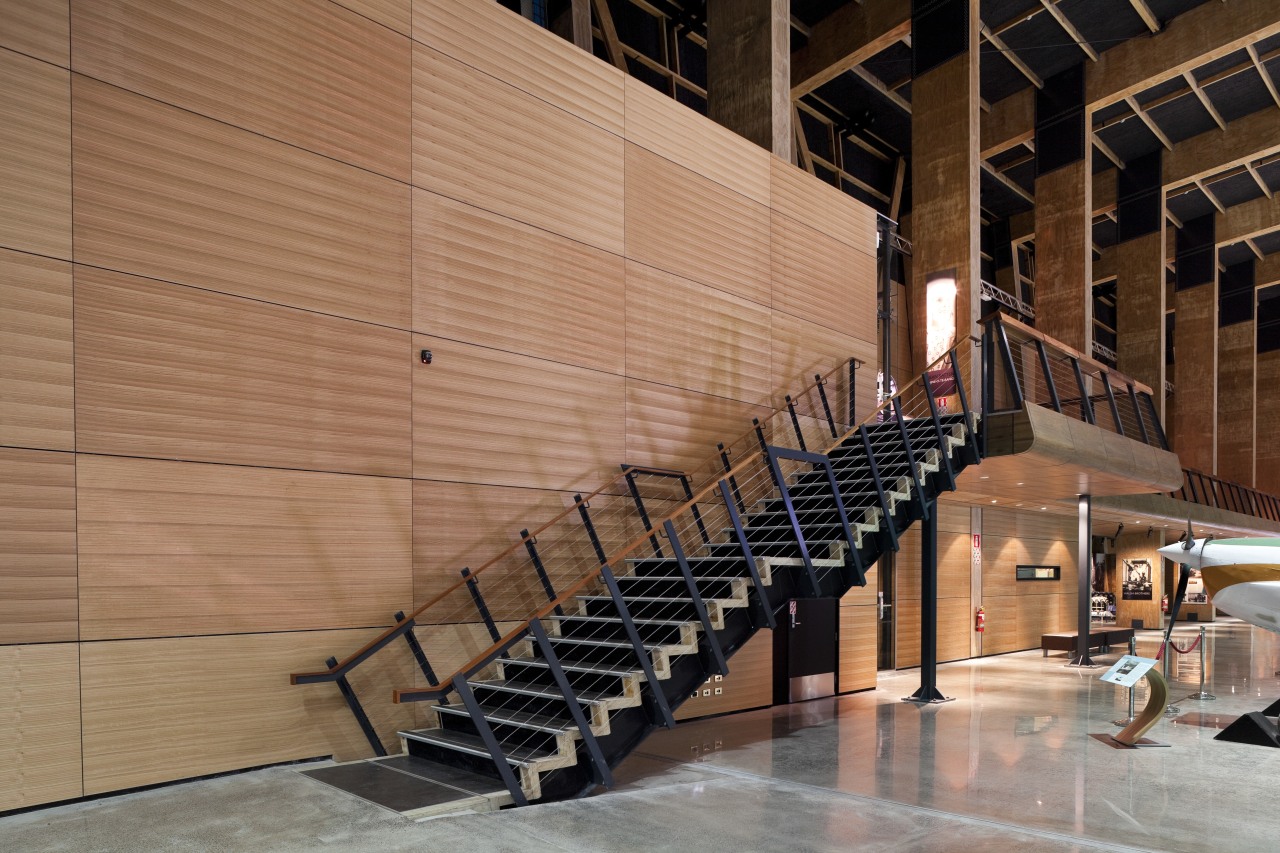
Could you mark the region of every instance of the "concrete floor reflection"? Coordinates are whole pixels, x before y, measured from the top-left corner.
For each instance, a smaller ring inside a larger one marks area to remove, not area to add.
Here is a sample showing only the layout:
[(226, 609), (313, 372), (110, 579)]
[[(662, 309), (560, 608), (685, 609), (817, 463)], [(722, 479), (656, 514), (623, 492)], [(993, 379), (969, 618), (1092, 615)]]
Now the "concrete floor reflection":
[[(945, 665), (939, 669), (939, 688), (956, 701), (923, 708), (900, 701), (918, 686), (917, 672), (884, 673), (876, 691), (688, 723), (654, 735), (616, 770), (616, 789), (590, 798), (483, 815), (462, 814), (416, 823), (310, 779), (290, 768), (276, 768), (0, 818), (0, 850), (45, 851), (382, 851), (386, 850), (639, 851), (964, 851), (1002, 848), (1027, 853), (1092, 850), (1265, 852), (1280, 847), (1280, 810), (1275, 809), (1280, 750), (1213, 741), (1218, 730), (1245, 711), (1262, 709), (1280, 696), (1280, 637), (1232, 621), (1207, 628), (1205, 677), (1217, 701), (1180, 700), (1199, 690), (1199, 653), (1174, 659), (1172, 693), (1182, 714), (1160, 722), (1150, 734), (1170, 748), (1117, 751), (1089, 737), (1092, 732), (1114, 733), (1127, 708), (1125, 691), (1097, 679), (1103, 671), (1064, 668), (1065, 657), (1029, 652)], [(1158, 637), (1149, 631), (1140, 639), (1139, 654), (1153, 657)], [(1196, 636), (1194, 628), (1175, 636), (1183, 648)]]

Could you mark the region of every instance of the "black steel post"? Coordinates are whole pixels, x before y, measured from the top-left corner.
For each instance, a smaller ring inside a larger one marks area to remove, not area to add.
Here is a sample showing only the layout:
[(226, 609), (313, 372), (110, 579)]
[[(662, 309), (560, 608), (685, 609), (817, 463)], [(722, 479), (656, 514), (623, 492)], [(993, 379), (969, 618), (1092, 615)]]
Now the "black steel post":
[(690, 509), (697, 528), (704, 544), (710, 544), (711, 540), (709, 533), (705, 525), (699, 506), (693, 502), (694, 497), (688, 475), (681, 474), (679, 478), (686, 500), (690, 505)]
[(473, 576), (469, 567), (464, 567), (460, 573), (464, 579), (479, 613), (495, 643), (501, 640), (501, 636), (495, 622), (479, 589), (478, 582)]
[[(741, 495), (735, 476), (729, 474), (728, 481), (729, 486), (732, 490), (737, 506), (739, 512), (746, 513), (745, 503)], [(733, 469), (728, 457), (728, 453), (723, 444), (718, 442), (717, 447), (719, 451), (725, 473), (728, 474)]]
[(947, 490), (953, 490), (955, 486), (956, 475), (952, 466), (937, 407), (932, 387), (932, 382), (927, 372), (923, 378), (925, 394), (933, 424), (935, 436), (938, 442), (938, 452), (941, 464), (941, 468), (945, 473), (947, 480)]
[(771, 474), (779, 489), (781, 497), (797, 542), (797, 546), (810, 584), (811, 591), (814, 597), (821, 597), (821, 590), (804, 535), (792, 500), (780, 467), (774, 448), (768, 447), (765, 452)]
[(928, 519), (931, 514), (929, 498), (925, 493), (923, 484), (901, 410), (898, 397), (893, 397), (892, 405), (907, 458), (910, 473), (915, 489), (916, 500), (923, 519)]
[(880, 246), (879, 292), (880, 300), (880, 308), (878, 315), (881, 322), (882, 376), (879, 390), (882, 400), (890, 395), (893, 386), (892, 371), (892, 299), (891, 266), (894, 253), (892, 235), (895, 223), (887, 217), (880, 215), (877, 220), (878, 235)]
[(882, 513), (884, 524), (893, 552), (899, 551), (898, 533), (885, 488), (881, 478), (866, 426), (862, 424), (858, 430), (864, 449)]
[(601, 576), (609, 592), (629, 640), (633, 647), (638, 661), (656, 705), (661, 724), (669, 729), (675, 727), (675, 721), (669, 704), (655, 673), (651, 657), (640, 636), (612, 572), (607, 564), (601, 563)]
[(668, 519), (663, 525), (675, 558), (685, 580), (688, 591), (696, 613), (703, 628), (704, 639), (711, 657), (715, 672), (723, 676), (728, 674), (728, 669), (721, 645), (713, 627), (708, 611), (672, 522)]
[(453, 678), (454, 687), (471, 717), (474, 725), (495, 764), (498, 774), (507, 787), (513, 798), (514, 803), (518, 806), (528, 805), (528, 801), (497, 739), (464, 677), (460, 673)]
[(566, 704), (572, 718), (580, 733), (594, 771), (593, 777), (595, 782), (608, 788), (614, 784), (610, 769), (580, 704), (540, 620), (535, 619), (530, 621), (530, 630)]
[[(630, 492), (645, 530), (652, 530), (651, 523), (638, 487), (634, 479), (635, 470), (628, 470), (628, 466), (623, 465), (626, 480)], [(655, 556), (660, 558), (664, 556), (660, 544), (659, 539), (656, 533), (651, 533), (649, 538)]]
[[(981, 462), (984, 445), (980, 446), (974, 430), (972, 416), (965, 388), (965, 383), (958, 365), (957, 348), (953, 352), (951, 360), (951, 367), (963, 415), (966, 434), (966, 445), (972, 462), (977, 465)], [(965, 346), (968, 344), (963, 342), (959, 346)]]
[(1014, 363), (1010, 344), (1003, 324), (997, 321), (995, 325), (997, 341), (1005, 366), (1005, 374), (1013, 397), (1014, 409), (1021, 409), (1024, 403), (1024, 397), (1016, 367)]
[(741, 550), (757, 594), (767, 627), (772, 630), (776, 627), (776, 622), (766, 588), (761, 577), (744, 530), (727, 480), (721, 480), (719, 486), (729, 519), (734, 532), (734, 536)]
[(1045, 378), (1046, 386), (1052, 404), (1057, 414), (1062, 412), (1061, 402), (1056, 389), (1056, 384), (1053, 377), (1051, 367), (1043, 341), (1039, 339), (1034, 340), (1042, 372)]
[(1094, 663), (1089, 655), (1091, 621), (1092, 531), (1091, 518), (1092, 500), (1091, 495), (1081, 494), (1078, 499), (1078, 533), (1077, 538), (1078, 558), (1077, 611), (1077, 647), (1075, 655), (1068, 665), (1091, 667)]
[[(362, 731), (376, 755), (381, 757), (388, 755), (376, 732), (348, 681), (345, 675), (336, 678), (336, 682), (342, 695), (356, 719)], [(326, 666), (331, 669), (337, 666), (338, 660), (331, 656), (326, 662)]]
[(580, 494), (573, 497), (590, 540), (601, 564), (606, 564), (607, 556), (588, 513), (589, 503), (583, 500)]
[(1145, 393), (1141, 396), (1145, 397), (1146, 404), (1161, 448), (1167, 450), (1169, 449), (1166, 435), (1159, 417), (1157, 409), (1151, 395)]
[(820, 375), (815, 375), (815, 383), (823, 410), (831, 432), (832, 438), (838, 438), (838, 433), (830, 404), (825, 391), (825, 383)]
[[(521, 529), (520, 535), (545, 591), (549, 601), (555, 601), (557, 597), (548, 573), (536, 548), (537, 541), (535, 537), (531, 537), (527, 529)], [(564, 616), (562, 605), (557, 604), (554, 609), (557, 616)]]
[(1096, 425), (1095, 415), (1092, 403), (1078, 359), (1070, 356), (1070, 360), (1080, 393), (1081, 407), (1081, 412), (1086, 422), (1092, 425)]
[(797, 414), (795, 404), (790, 395), (786, 395), (785, 400), (799, 449), (807, 450), (804, 438)]
[(921, 686), (906, 701), (929, 703), (947, 701), (936, 685), (938, 598), (937, 545), (938, 534), (937, 525), (937, 511), (929, 513), (923, 521), (921, 531)]
[[(410, 626), (403, 635), (418, 665), (429, 685), (438, 687), (439, 683), (436, 675), (427, 658), (421, 644), (414, 634), (412, 620)], [(397, 623), (405, 622), (405, 614), (401, 611), (395, 614), (394, 618)]]
[(1111, 384), (1109, 374), (1103, 371), (1100, 376), (1104, 388), (1115, 427), (1118, 434), (1124, 438), (1125, 432), (1120, 416), (1114, 393)]
[(1146, 445), (1151, 443), (1150, 436), (1144, 418), (1138, 398), (1136, 390), (1133, 384), (1129, 383), (1127, 387), (1129, 397), (1139, 428), (1142, 440)]

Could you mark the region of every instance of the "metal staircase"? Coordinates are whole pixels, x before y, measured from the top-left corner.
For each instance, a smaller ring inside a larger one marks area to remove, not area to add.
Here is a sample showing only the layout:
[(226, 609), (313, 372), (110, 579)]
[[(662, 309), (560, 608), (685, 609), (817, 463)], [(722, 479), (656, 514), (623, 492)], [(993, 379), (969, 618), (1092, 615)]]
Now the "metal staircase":
[[(828, 390), (847, 398), (853, 388), (823, 377), (732, 446), (722, 447), (714, 468), (695, 493), (689, 474), (625, 467), (621, 478), (565, 511), (580, 532), (574, 544), (558, 550), (586, 562), (586, 571), (563, 571), (547, 548), (550, 527), (523, 536), (504, 558), (475, 572), (465, 569), (456, 588), (403, 618), (379, 639), (323, 672), (294, 674), (294, 684), (338, 681), (377, 752), (382, 747), (345, 678), (350, 670), (399, 636), (409, 639), (426, 684), (394, 691), (395, 702), (425, 702), (427, 726), (399, 732), (405, 751), (425, 777), (433, 766), (453, 768), (496, 783), (493, 805), (562, 799), (612, 784), (611, 771), (654, 727), (674, 725), (673, 711), (713, 674), (728, 674), (727, 660), (758, 630), (775, 626), (775, 612), (791, 598), (836, 596), (865, 583), (865, 572), (913, 522), (928, 515), (938, 494), (953, 489), (960, 470), (979, 461), (978, 415), (970, 409), (965, 386), (975, 342), (967, 339), (857, 426), (835, 418)], [(445, 679), (438, 678), (413, 630), (447, 623), (446, 607), (463, 612), (490, 646)], [(637, 484), (640, 479), (678, 486), (664, 498)], [(508, 584), (522, 588), (518, 596), (503, 595)], [(504, 584), (490, 580), (504, 570)]]

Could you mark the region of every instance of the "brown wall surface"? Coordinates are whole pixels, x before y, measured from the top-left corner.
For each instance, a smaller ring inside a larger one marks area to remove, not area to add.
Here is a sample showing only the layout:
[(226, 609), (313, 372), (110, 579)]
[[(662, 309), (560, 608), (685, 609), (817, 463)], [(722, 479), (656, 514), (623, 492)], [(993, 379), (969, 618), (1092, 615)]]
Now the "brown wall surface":
[[(692, 469), (794, 391), (853, 356), (874, 364), (874, 214), (867, 208), (497, 5), (459, 0), (216, 0), (155, 5), (137, 0), (16, 0), (0, 7), (0, 173), (0, 239), (0, 718), (14, 720), (0, 766), (0, 810), (319, 754), (354, 758), (368, 750), (333, 685), (289, 686), (288, 674), (352, 652), (403, 610), (454, 584), (462, 566), (478, 566), (612, 475), (623, 461)], [(413, 720), (388, 694), (416, 677), (398, 646), (358, 670), (356, 687), (383, 735)], [(486, 641), (469, 633), (433, 660), (439, 670), (460, 664)], [(868, 409), (872, 370), (860, 373), (859, 409)]]

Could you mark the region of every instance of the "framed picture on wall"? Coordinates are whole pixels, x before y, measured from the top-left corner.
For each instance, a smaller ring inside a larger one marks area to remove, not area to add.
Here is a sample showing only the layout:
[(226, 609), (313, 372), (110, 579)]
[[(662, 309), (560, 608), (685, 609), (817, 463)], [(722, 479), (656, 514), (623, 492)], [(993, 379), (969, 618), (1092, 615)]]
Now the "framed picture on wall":
[(1192, 569), (1189, 577), (1185, 599), (1185, 603), (1190, 604), (1208, 604), (1208, 595), (1199, 569)]
[(1149, 600), (1153, 599), (1152, 570), (1150, 562), (1145, 559), (1126, 560), (1122, 560), (1124, 570), (1122, 584), (1122, 599), (1127, 600)]

